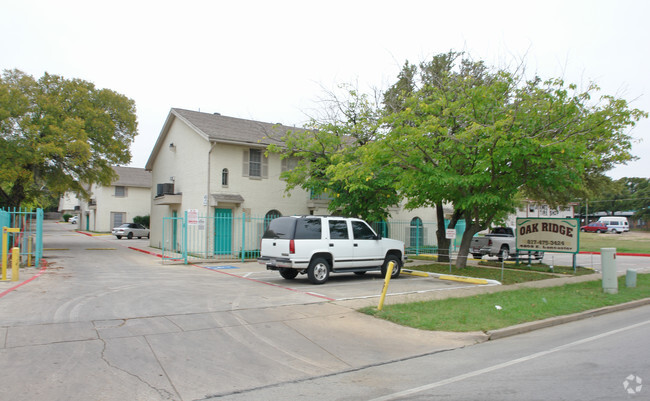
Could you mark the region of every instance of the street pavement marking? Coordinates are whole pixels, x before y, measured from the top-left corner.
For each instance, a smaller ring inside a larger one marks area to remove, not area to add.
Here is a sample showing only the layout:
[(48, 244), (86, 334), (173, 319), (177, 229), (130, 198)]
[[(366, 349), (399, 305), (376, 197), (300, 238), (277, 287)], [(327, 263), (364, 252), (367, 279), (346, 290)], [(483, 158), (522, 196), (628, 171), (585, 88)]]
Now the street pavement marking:
[(470, 378), (528, 361), (560, 351), (579, 345), (594, 341), (629, 330), (637, 328), (650, 323), (650, 319), (642, 322), (579, 340), (519, 358), (481, 369), (470, 372), (460, 375), (436, 382), (398, 392), (370, 400), (371, 401), (386, 401), (408, 396), (425, 391), (464, 380)]

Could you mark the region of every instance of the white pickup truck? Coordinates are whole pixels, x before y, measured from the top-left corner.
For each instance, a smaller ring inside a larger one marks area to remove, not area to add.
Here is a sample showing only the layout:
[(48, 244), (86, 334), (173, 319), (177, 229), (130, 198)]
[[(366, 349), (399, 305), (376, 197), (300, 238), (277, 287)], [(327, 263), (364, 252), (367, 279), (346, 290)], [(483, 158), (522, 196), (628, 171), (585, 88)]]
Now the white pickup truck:
[[(517, 252), (516, 247), (516, 243), (515, 230), (510, 227), (496, 227), (491, 230), (489, 234), (474, 237), (471, 242), (470, 251), (475, 259), (480, 259), (486, 255), (493, 257), (496, 256), (500, 260), (516, 257), (521, 257), (528, 258), (530, 251), (525, 251)], [(530, 257), (539, 260), (543, 259), (544, 252), (536, 251), (530, 252)]]

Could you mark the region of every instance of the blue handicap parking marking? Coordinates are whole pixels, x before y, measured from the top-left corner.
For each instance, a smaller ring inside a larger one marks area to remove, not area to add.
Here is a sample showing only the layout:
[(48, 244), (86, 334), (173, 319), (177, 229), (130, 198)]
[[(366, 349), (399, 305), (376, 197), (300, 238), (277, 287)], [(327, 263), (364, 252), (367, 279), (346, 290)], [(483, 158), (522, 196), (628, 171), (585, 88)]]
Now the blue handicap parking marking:
[(239, 267), (228, 265), (224, 265), (226, 266), (206, 266), (205, 268), (213, 270), (230, 269), (238, 269)]

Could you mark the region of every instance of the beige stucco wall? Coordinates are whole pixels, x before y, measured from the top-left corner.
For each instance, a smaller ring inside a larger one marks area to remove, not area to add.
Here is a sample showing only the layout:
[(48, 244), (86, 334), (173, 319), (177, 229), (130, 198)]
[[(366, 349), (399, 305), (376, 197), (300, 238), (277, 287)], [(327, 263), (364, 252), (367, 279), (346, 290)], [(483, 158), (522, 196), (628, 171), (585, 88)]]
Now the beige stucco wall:
[[(244, 152), (251, 148), (261, 148), (254, 143), (249, 146), (221, 143), (216, 143), (210, 152), (211, 144), (181, 121), (175, 118), (152, 165), (151, 236), (150, 244), (155, 247), (162, 247), (163, 238), (162, 221), (164, 217), (172, 217), (174, 210), (180, 218), (187, 209), (198, 209), (202, 216), (213, 216), (215, 208), (231, 209), (233, 216), (240, 216), (244, 212), (249, 216), (262, 217), (271, 210), (278, 210), (282, 215), (297, 214), (309, 214), (307, 203), (309, 196), (306, 191), (299, 189), (293, 190), (290, 197), (285, 192), (285, 182), (279, 179), (281, 171), (281, 162), (278, 155), (272, 154), (268, 159), (268, 178), (245, 177), (243, 173)], [(170, 182), (173, 175), (175, 193), (182, 193), (182, 203), (173, 205), (156, 205), (154, 200), (157, 184)], [(242, 204), (215, 202), (209, 194), (217, 194), (240, 195), (244, 200)], [(224, 167), (228, 169), (229, 178), (227, 187), (222, 185), (222, 171)], [(208, 189), (208, 164), (210, 173), (210, 185)], [(175, 149), (169, 147), (169, 143), (175, 143)]]
[[(285, 191), (286, 183), (280, 179), (282, 163), (278, 154), (268, 155), (268, 177), (264, 178), (244, 176), (243, 171), (244, 152), (252, 148), (264, 149), (257, 144), (244, 145), (240, 144), (217, 143), (211, 148), (210, 142), (201, 136), (179, 119), (174, 119), (161, 144), (161, 148), (152, 163), (151, 245), (160, 248), (165, 240), (165, 248), (170, 249), (169, 231), (163, 240), (163, 218), (172, 216), (175, 211), (178, 217), (182, 217), (187, 209), (198, 209), (201, 216), (213, 216), (216, 208), (231, 209), (233, 217), (239, 217), (245, 212), (246, 216), (263, 217), (271, 210), (277, 210), (283, 215), (329, 214), (325, 203), (315, 209), (309, 199), (309, 193), (301, 189), (294, 189), (288, 195)], [(402, 206), (391, 209), (391, 219), (401, 222), (389, 234), (402, 240), (410, 233), (408, 224), (413, 218), (418, 217), (427, 223), (435, 222), (435, 208), (421, 208), (413, 210), (405, 210)], [(154, 200), (157, 184), (169, 182), (173, 175), (175, 193), (182, 193), (182, 200), (180, 204), (166, 205), (156, 205)], [(241, 203), (225, 203), (214, 200), (211, 195), (239, 195), (245, 200)], [(435, 225), (429, 224), (427, 228), (427, 244), (435, 240)], [(222, 185), (222, 171), (224, 167), (228, 169), (229, 178), (227, 187)], [(175, 147), (170, 149), (169, 143), (174, 143)], [(210, 185), (208, 189), (208, 169)]]
[(106, 187), (93, 185), (91, 189), (91, 198), (96, 201), (96, 206), (92, 207), (84, 202), (84, 212), (80, 224), (81, 229), (99, 232), (108, 232), (112, 229), (111, 212), (126, 213), (124, 222), (132, 222), (135, 216), (144, 216), (149, 215), (150, 211), (151, 189), (139, 187), (126, 187), (126, 197), (115, 197), (115, 186), (110, 186)]
[[(115, 186), (109, 186), (107, 187), (97, 187), (94, 192), (94, 197), (97, 202), (97, 207), (94, 214), (94, 222), (95, 226), (94, 231), (105, 232), (109, 232), (112, 228), (111, 213), (115, 212), (120, 213), (126, 213), (124, 222), (132, 222), (135, 216), (145, 216), (149, 214), (151, 194), (151, 188), (126, 187), (126, 196), (122, 197), (115, 197)], [(91, 216), (91, 224), (93, 224), (93, 219)]]

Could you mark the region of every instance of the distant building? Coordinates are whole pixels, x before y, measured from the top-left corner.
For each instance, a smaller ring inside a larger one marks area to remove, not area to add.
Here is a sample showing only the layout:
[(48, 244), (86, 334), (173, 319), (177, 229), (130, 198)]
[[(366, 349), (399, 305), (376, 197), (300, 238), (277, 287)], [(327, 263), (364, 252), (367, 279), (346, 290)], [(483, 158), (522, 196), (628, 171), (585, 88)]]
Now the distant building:
[(151, 200), (151, 173), (142, 168), (123, 167), (115, 166), (114, 170), (118, 176), (109, 186), (104, 186), (93, 184), (90, 189), (90, 198), (88, 202), (78, 200), (75, 194), (66, 193), (60, 202), (59, 211), (63, 212), (62, 206), (67, 207), (73, 204), (75, 199), (78, 204), (73, 206), (76, 208), (73, 214), (79, 215), (79, 229), (101, 232), (109, 232), (114, 227), (133, 220), (137, 216), (145, 216), (150, 214)]

